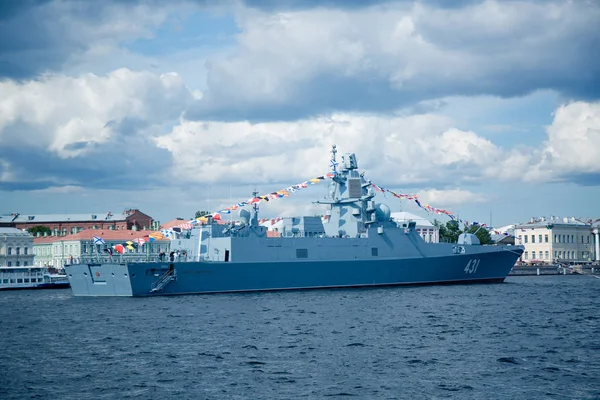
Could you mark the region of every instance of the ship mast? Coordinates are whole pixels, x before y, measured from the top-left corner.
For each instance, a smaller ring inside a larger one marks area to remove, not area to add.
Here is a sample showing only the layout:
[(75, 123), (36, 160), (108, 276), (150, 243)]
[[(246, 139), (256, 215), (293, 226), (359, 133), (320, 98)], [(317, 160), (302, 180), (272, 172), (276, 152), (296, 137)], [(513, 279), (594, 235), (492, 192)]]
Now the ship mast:
[[(252, 206), (253, 212), (252, 218), (251, 225), (256, 226), (258, 225), (258, 212), (259, 208), (258, 206), (258, 202), (254, 202)], [(258, 194), (258, 190), (257, 192), (256, 190), (252, 192), (253, 195), (253, 199), (257, 199), (256, 198)]]

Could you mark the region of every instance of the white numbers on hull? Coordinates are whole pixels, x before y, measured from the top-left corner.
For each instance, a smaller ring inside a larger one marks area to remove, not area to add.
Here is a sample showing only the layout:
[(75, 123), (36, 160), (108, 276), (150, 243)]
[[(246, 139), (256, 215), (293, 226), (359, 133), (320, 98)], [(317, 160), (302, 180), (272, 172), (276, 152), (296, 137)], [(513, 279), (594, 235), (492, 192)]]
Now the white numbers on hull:
[(478, 267), (480, 263), (480, 260), (478, 259), (471, 259), (467, 264), (464, 270), (465, 273), (468, 274), (472, 274), (476, 272)]

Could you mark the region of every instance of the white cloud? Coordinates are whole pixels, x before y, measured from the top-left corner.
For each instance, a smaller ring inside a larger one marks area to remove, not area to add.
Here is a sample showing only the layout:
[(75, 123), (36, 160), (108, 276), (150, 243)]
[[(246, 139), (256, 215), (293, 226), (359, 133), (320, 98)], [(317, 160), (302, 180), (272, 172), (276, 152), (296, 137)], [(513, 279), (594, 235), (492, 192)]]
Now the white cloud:
[(600, 103), (574, 102), (559, 107), (555, 112), (552, 124), (546, 128), (547, 140), (538, 147), (534, 148), (517, 147), (510, 150), (506, 157), (499, 166), (503, 170), (504, 179), (514, 179), (530, 183), (542, 183), (556, 181), (573, 180), (579, 183), (595, 185), (600, 184), (600, 165), (597, 160), (597, 150), (600, 145)]
[(361, 169), (368, 171), (368, 177), (383, 184), (410, 184), (424, 182), (442, 182), (450, 178), (454, 180), (481, 180), (481, 170), (486, 169), (489, 162), (501, 158), (503, 154), (494, 144), (472, 133), (452, 128), (450, 119), (431, 114), (404, 117), (345, 114), (335, 114), (328, 118), (319, 118), (290, 122), (261, 123), (253, 124), (246, 122), (201, 122), (184, 120), (169, 134), (156, 139), (159, 146), (173, 153), (174, 164), (173, 173), (182, 180), (214, 182), (235, 180), (239, 182), (287, 182), (306, 179), (323, 174), (328, 170), (329, 151), (332, 144), (337, 144), (340, 152), (356, 152)]
[(600, 173), (600, 165), (598, 154), (600, 147), (600, 103), (575, 102), (560, 107), (556, 110), (552, 124), (547, 128), (548, 140), (545, 146), (543, 163), (549, 166), (555, 174), (582, 173)]
[[(105, 76), (85, 75), (76, 78), (60, 75), (47, 75), (40, 80), (21, 83), (10, 81), (0, 82), (0, 92), (4, 93), (0, 100), (0, 143), (20, 143), (52, 152), (63, 158), (85, 155), (95, 145), (113, 140), (117, 141), (124, 134), (135, 134), (135, 132), (117, 132), (114, 128), (115, 124), (127, 120), (139, 120), (150, 126), (163, 124), (166, 120), (176, 120), (193, 97), (181, 80), (176, 75), (170, 74), (159, 76), (146, 72), (134, 72), (127, 69), (119, 69)], [(25, 135), (23, 130), (29, 131)]]
[(415, 194), (417, 194), (422, 203), (434, 205), (435, 207), (439, 208), (469, 205), (476, 204), (482, 204), (491, 200), (489, 195), (481, 193), (475, 193), (467, 190), (457, 189), (442, 190), (434, 189), (427, 190), (419, 191)]

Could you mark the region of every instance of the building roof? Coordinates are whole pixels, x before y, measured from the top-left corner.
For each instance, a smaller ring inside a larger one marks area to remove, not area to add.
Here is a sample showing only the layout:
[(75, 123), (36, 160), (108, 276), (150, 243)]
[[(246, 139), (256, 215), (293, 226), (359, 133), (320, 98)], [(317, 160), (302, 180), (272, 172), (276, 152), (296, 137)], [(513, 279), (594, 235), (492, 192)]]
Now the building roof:
[(96, 213), (76, 214), (36, 214), (16, 213), (0, 215), (0, 223), (36, 223), (65, 222), (95, 222), (106, 221), (110, 222), (119, 221), (124, 221), (131, 215), (140, 210), (134, 209), (126, 210), (121, 213), (103, 212)]
[(138, 238), (142, 238), (151, 234), (165, 238), (159, 232), (149, 231), (117, 230), (97, 229), (87, 229), (74, 234), (63, 236), (57, 236), (35, 237), (34, 240), (34, 244), (41, 244), (58, 242), (63, 241), (93, 241), (95, 235), (107, 241), (126, 241)]
[(410, 220), (415, 221), (417, 226), (421, 227), (425, 227), (434, 228), (434, 225), (428, 220), (420, 216), (407, 212), (393, 212), (390, 216), (396, 221), (405, 221)]
[(0, 235), (7, 235), (13, 237), (32, 237), (32, 235), (28, 232), (20, 229), (9, 227), (0, 227)]
[(562, 218), (558, 217), (551, 217), (549, 218), (542, 217), (538, 218), (532, 218), (529, 222), (517, 224), (515, 228), (527, 229), (528, 228), (543, 228), (563, 226), (566, 227), (579, 226), (583, 227), (590, 226), (590, 224), (574, 217), (566, 217)]
[(169, 229), (189, 222), (189, 220), (181, 219), (182, 218), (178, 218), (171, 221), (161, 224), (160, 229)]

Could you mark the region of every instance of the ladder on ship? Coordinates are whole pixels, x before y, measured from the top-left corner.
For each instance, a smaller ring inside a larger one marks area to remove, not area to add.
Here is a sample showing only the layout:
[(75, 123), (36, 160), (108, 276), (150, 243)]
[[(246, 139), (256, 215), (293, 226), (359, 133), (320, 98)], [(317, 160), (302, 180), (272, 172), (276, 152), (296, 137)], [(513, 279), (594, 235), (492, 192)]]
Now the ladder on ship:
[(164, 273), (159, 279), (152, 284), (151, 292), (156, 292), (162, 290), (167, 284), (176, 279), (176, 277), (174, 274), (174, 269), (170, 269)]

